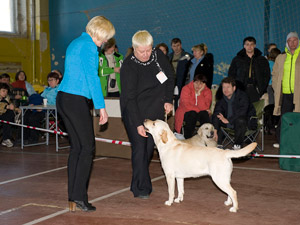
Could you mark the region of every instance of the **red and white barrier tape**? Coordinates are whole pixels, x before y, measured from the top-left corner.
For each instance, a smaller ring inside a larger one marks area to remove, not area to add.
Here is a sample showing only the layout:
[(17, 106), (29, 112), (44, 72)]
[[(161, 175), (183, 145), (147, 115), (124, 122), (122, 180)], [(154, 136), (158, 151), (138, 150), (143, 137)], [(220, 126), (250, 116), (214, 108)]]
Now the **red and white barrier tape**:
[(131, 143), (129, 142), (127, 142), (115, 140), (106, 139), (102, 138), (97, 138), (96, 136), (95, 140), (98, 141), (109, 143), (116, 144), (120, 145), (131, 146)]
[(55, 130), (49, 130), (41, 128), (31, 126), (25, 125), (20, 124), (7, 121), (1, 120), (0, 121), (0, 122), (12, 125), (14, 125), (27, 128), (31, 129), (38, 130), (46, 132), (48, 132), (52, 133), (66, 136), (68, 135), (67, 133)]
[[(19, 124), (2, 120), (0, 120), (0, 122), (23, 127), (31, 129), (43, 131), (66, 136), (68, 135), (67, 133), (55, 130), (49, 130), (26, 125)], [(256, 153), (251, 155), (251, 156), (256, 157), (264, 157), (281, 158), (300, 158), (300, 155), (271, 155), (261, 154)], [(115, 144), (129, 146), (131, 146), (131, 143), (129, 142), (115, 140), (100, 138), (96, 137), (95, 140), (98, 141)]]
[(296, 158), (300, 159), (300, 155), (272, 155), (262, 154), (254, 153), (256, 154), (252, 154), (252, 156), (257, 157), (264, 157), (279, 158), (293, 158), (297, 159)]
[[(55, 130), (49, 130), (41, 128), (25, 125), (20, 124), (3, 120), (0, 120), (0, 122), (12, 125), (23, 127), (31, 129), (43, 131), (66, 136), (68, 135), (67, 133)], [(120, 145), (131, 146), (131, 144), (130, 142), (126, 142), (115, 140), (106, 139), (102, 138), (97, 138), (96, 136), (95, 140), (98, 141), (109, 143), (116, 144)]]

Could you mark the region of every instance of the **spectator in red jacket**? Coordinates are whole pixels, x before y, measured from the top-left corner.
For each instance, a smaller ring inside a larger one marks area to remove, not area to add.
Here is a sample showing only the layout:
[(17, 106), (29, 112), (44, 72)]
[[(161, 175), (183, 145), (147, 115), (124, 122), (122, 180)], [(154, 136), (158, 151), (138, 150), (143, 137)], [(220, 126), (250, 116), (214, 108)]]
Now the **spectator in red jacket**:
[(196, 123), (198, 120), (201, 125), (205, 123), (210, 123), (210, 108), (212, 101), (212, 93), (210, 89), (206, 85), (207, 79), (204, 75), (200, 74), (195, 74), (193, 81), (183, 87), (180, 97), (179, 106), (175, 114), (175, 129), (177, 133), (181, 133), (181, 128), (184, 120), (185, 121), (184, 132), (184, 136), (186, 139), (192, 137), (194, 134)]

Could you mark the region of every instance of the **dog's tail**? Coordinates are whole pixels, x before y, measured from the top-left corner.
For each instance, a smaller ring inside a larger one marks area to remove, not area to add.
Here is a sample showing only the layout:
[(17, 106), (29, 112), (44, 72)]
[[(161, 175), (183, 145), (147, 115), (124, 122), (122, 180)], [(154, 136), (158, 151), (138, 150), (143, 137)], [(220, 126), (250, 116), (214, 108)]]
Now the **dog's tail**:
[(229, 158), (238, 158), (244, 156), (245, 156), (251, 152), (256, 148), (257, 144), (258, 143), (252, 143), (243, 148), (239, 150), (226, 150), (226, 157)]

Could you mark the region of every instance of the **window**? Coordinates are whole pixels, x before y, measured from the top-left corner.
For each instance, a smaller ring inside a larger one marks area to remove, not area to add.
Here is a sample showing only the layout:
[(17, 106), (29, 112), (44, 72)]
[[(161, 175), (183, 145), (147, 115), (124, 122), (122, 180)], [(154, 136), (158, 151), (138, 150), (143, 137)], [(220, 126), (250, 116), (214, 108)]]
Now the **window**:
[(15, 23), (15, 13), (13, 0), (1, 0), (0, 3), (0, 31), (2, 32), (6, 32), (15, 33), (16, 28)]
[[(28, 1), (20, 0), (0, 0), (0, 35), (3, 36), (25, 36), (26, 34), (27, 27), (26, 10), (26, 2)], [(29, 3), (32, 3), (32, 0), (29, 0)]]

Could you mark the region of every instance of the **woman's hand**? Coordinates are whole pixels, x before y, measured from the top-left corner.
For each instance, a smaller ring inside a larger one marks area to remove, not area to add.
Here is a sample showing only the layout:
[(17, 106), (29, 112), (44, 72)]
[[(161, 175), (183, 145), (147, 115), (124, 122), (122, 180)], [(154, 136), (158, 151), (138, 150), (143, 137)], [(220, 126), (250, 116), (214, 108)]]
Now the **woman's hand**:
[(173, 105), (170, 103), (166, 103), (165, 102), (164, 107), (166, 114), (169, 114), (173, 109)]
[(208, 113), (210, 117), (212, 114), (212, 112), (209, 108), (208, 110), (206, 110)]
[(12, 110), (16, 109), (15, 108), (13, 104), (12, 103), (6, 106), (8, 107), (5, 108)]
[(116, 73), (120, 73), (120, 67), (114, 67), (114, 72)]
[(15, 95), (15, 99), (17, 99), (17, 100), (22, 98), (22, 96), (20, 95)]
[(146, 134), (146, 132), (143, 125), (141, 125), (137, 127), (137, 131), (140, 136), (144, 137), (148, 137)]
[(100, 108), (100, 112), (99, 125), (101, 125), (105, 124), (108, 120), (108, 115), (105, 109), (106, 108), (102, 108), (101, 110)]

